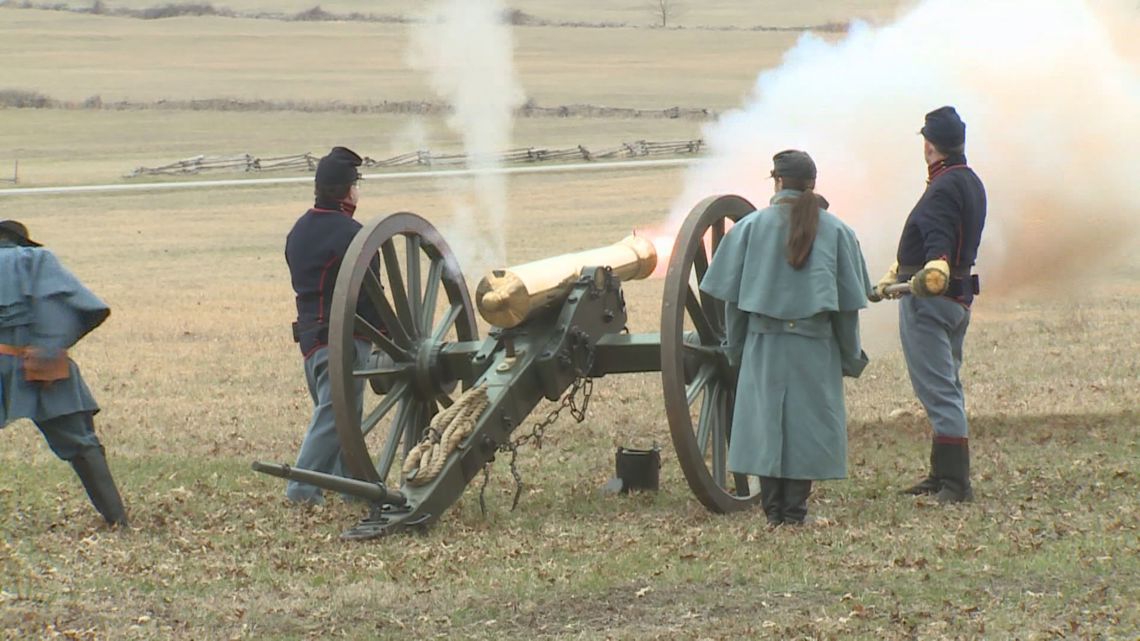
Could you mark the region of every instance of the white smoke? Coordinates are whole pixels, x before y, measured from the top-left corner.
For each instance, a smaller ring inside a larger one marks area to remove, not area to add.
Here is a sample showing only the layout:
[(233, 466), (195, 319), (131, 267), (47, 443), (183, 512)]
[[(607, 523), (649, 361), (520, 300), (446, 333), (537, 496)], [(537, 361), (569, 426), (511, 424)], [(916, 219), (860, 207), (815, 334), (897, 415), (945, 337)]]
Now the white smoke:
[(764, 207), (773, 193), (769, 174), (772, 154), (789, 147), (809, 151), (819, 166), (817, 189), (831, 201), (831, 210), (857, 229), (874, 280), (890, 265), (904, 219), (923, 190), (926, 170), (918, 131), (926, 111), (953, 104), (967, 123), (967, 157), (987, 186), (990, 211), (977, 270), (982, 274), (984, 293), (1023, 291), (1072, 275), (1089, 276), (1094, 265), (1137, 239), (1135, 217), (1140, 211), (1140, 156), (1134, 148), (1140, 140), (1140, 12), (1126, 2), (1103, 1), (1094, 6), (1080, 0), (925, 0), (885, 27), (856, 24), (842, 41), (834, 43), (806, 34), (786, 55), (781, 67), (760, 74), (747, 105), (705, 128), (711, 157), (690, 172), (672, 213), (672, 228), (703, 197), (716, 193), (738, 193)]
[(499, 166), (497, 155), (510, 147), (513, 112), (525, 99), (513, 63), (514, 42), (510, 27), (502, 21), (504, 6), (500, 0), (436, 0), (428, 8), (423, 20), (412, 27), (408, 59), (412, 68), (427, 73), (432, 90), (454, 108), (447, 121), (448, 127), (461, 136), (470, 167), (477, 172), (470, 180), (448, 182), (448, 188), (456, 198), (454, 219), (445, 232), (466, 274), (479, 276), (490, 267), (504, 264), (506, 256), (506, 222), (508, 218), (508, 195), (505, 175), (489, 172)]

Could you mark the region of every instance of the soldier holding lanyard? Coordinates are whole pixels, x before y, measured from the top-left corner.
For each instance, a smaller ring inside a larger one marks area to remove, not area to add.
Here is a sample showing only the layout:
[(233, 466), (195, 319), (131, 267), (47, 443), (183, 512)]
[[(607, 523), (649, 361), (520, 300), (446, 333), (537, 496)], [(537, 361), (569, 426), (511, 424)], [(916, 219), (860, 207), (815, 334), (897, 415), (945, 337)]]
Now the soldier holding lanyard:
[(876, 298), (894, 297), (885, 290), (890, 285), (909, 281), (912, 294), (903, 296), (899, 302), (900, 338), (913, 390), (924, 406), (933, 429), (929, 476), (903, 492), (915, 495), (934, 495), (941, 504), (972, 501), (967, 419), (960, 375), (964, 341), (970, 318), (970, 306), (979, 289), (977, 277), (972, 275), (986, 216), (986, 194), (981, 180), (967, 164), (965, 154), (965, 124), (953, 107), (945, 106), (927, 114), (922, 131), (928, 173), (927, 188), (906, 220), (899, 243), (896, 261), (875, 287)]

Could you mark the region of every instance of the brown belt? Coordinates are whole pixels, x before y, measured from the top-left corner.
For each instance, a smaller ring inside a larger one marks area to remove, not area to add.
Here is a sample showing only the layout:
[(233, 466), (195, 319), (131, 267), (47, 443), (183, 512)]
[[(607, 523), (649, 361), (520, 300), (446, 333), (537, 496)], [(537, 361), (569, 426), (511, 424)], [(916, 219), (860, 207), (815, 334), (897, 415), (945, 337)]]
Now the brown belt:
[(0, 355), (4, 355), (18, 357), (23, 357), (26, 355), (28, 348), (24, 347), (20, 347), (4, 344), (0, 344)]
[(29, 347), (19, 347), (0, 343), (0, 355), (4, 355), (22, 358), (25, 379), (29, 381), (48, 383), (69, 378), (70, 374), (70, 364), (65, 350), (58, 358), (50, 360), (28, 358), (35, 353), (35, 348)]

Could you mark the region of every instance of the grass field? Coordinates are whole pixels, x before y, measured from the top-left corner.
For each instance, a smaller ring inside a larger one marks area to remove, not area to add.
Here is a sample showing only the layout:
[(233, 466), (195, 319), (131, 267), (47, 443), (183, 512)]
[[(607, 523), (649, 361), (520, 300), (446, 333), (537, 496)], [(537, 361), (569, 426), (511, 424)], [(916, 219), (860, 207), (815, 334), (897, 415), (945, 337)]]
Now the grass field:
[[(1140, 337), (1140, 261), (1133, 254), (1101, 268), (1098, 288), (979, 299), (968, 339), (964, 377), (970, 410), (976, 503), (944, 508), (894, 494), (922, 474), (930, 440), (889, 327), (890, 307), (874, 309), (865, 326), (872, 363), (861, 379), (849, 383), (850, 479), (819, 484), (811, 508), (834, 522), (825, 528), (769, 531), (758, 513), (712, 516), (691, 496), (671, 449), (657, 375), (601, 378), (584, 424), (564, 420), (549, 430), (544, 448), (519, 455), (526, 488), (518, 510), (509, 512), (514, 485), (500, 460), (487, 491), (489, 516), (479, 515), (477, 483), (429, 534), (348, 545), (337, 538), (363, 511), (338, 501), (310, 510), (286, 505), (282, 484), (249, 471), (250, 460), (292, 461), (310, 411), (299, 354), (289, 338), (292, 296), (282, 255), (284, 235), (311, 198), (307, 185), (90, 196), (4, 197), (4, 217), (18, 217), (115, 310), (107, 323), (73, 352), (103, 409), (96, 420), (135, 525), (129, 533), (104, 530), (69, 468), (52, 455), (32, 425), (22, 421), (0, 432), (0, 638), (163, 639), (469, 638), (476, 639), (1140, 639)], [(353, 30), (388, 55), (365, 57), (352, 100), (384, 99), (368, 89), (382, 84), (415, 100), (428, 97), (398, 59), (397, 26), (202, 19), (149, 22), (0, 9), (0, 84), (63, 98), (264, 97), (300, 99), (317, 78), (313, 66), (290, 71), (288, 37)], [(412, 118), (341, 114), (0, 110), (0, 146), (19, 150), (28, 185), (114, 180), (134, 167), (205, 153), (317, 153), (346, 140), (373, 157), (412, 148)], [(791, 40), (787, 35), (538, 28), (517, 30), (525, 85), (545, 91), (540, 103), (593, 102), (625, 106), (732, 105)], [(665, 218), (683, 176), (678, 169), (515, 177), (510, 178), (511, 215), (504, 230), (510, 263), (609, 243)], [(516, 143), (546, 145), (689, 137), (700, 123), (668, 120), (523, 119), (516, 122)], [(360, 219), (405, 209), (423, 214), (449, 233), (454, 183), (412, 180), (363, 185)], [(602, 498), (596, 490), (612, 473), (615, 445), (646, 446), (663, 446), (662, 491), (652, 495)], [(656, 331), (663, 283), (653, 279), (625, 285), (633, 331)], [(732, 2), (690, 4), (686, 21), (794, 22), (800, 15), (734, 13)], [(211, 54), (209, 74), (172, 67), (193, 43), (227, 36), (244, 55)], [(865, 11), (887, 16), (894, 4), (824, 2), (810, 21)], [(588, 1), (589, 19), (631, 21), (638, 4)], [(576, 18), (570, 4), (536, 0), (515, 5), (536, 15)], [(418, 123), (432, 147), (457, 145), (436, 120)], [(300, 10), (312, 3), (245, 0), (230, 8)], [(679, 66), (646, 52), (673, 49), (707, 53)], [(20, 52), (52, 37), (64, 55), (52, 59)], [(414, 2), (377, 2), (376, 13), (412, 10)], [(614, 72), (602, 63), (623, 53), (636, 59)], [(329, 2), (326, 10), (357, 10), (366, 3)], [(565, 62), (580, 46), (597, 56)], [(755, 59), (733, 53), (755, 41)], [(273, 82), (242, 82), (268, 74)]]

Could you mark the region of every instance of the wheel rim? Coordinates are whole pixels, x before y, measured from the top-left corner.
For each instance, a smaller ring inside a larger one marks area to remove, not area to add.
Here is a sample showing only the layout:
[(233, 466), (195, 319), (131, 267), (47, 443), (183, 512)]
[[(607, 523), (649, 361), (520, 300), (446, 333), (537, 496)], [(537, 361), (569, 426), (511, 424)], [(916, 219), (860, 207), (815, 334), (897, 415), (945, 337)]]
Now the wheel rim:
[[(334, 289), (329, 330), (329, 363), (335, 420), (344, 463), (352, 477), (398, 485), (399, 459), (415, 444), (434, 415), (452, 402), (448, 393), (455, 382), (439, 380), (436, 357), (445, 342), (477, 340), (478, 330), (466, 283), (453, 252), (430, 222), (413, 213), (396, 213), (363, 226), (346, 251)], [(366, 367), (357, 364), (355, 340), (362, 337), (370, 343), (373, 351)], [(358, 413), (356, 386), (363, 378), (365, 385), (362, 415)], [(378, 396), (369, 392), (380, 379), (386, 382), (383, 394)], [(382, 333), (375, 324), (383, 324), (387, 331)], [(440, 289), (446, 298), (441, 307)]]
[(700, 291), (699, 285), (726, 232), (726, 221), (736, 222), (756, 209), (753, 205), (740, 196), (713, 196), (704, 200), (693, 209), (678, 233), (669, 262), (663, 298), (661, 336), (661, 363), (663, 390), (671, 437), (683, 472), (691, 489), (703, 505), (716, 512), (729, 512), (749, 508), (760, 502), (759, 494), (746, 475), (730, 474), (727, 470), (727, 453), (730, 440), (737, 371), (729, 366), (722, 344), (725, 334), (724, 304)]

